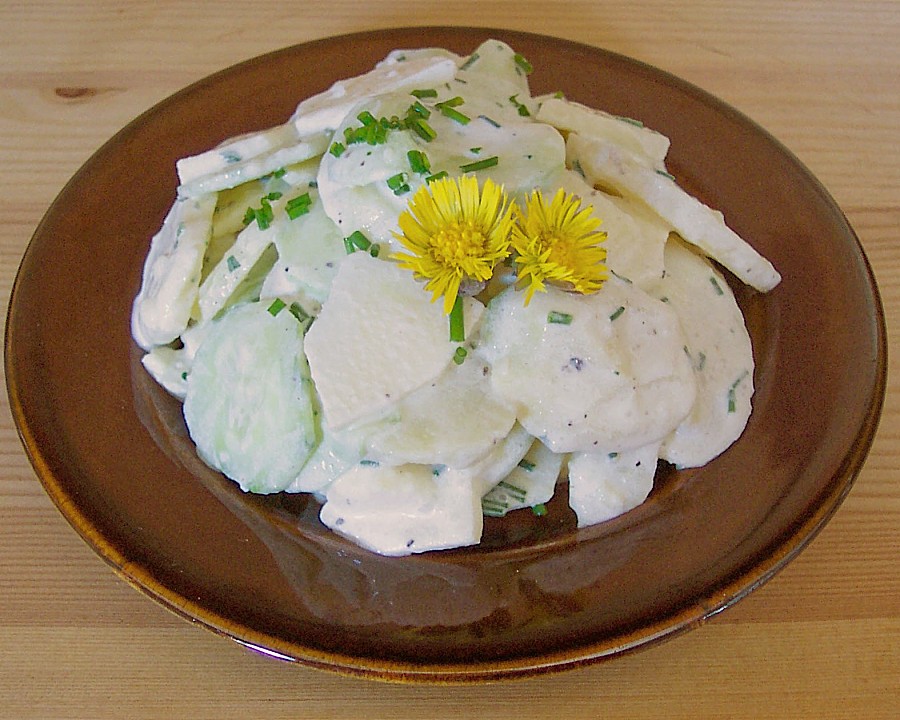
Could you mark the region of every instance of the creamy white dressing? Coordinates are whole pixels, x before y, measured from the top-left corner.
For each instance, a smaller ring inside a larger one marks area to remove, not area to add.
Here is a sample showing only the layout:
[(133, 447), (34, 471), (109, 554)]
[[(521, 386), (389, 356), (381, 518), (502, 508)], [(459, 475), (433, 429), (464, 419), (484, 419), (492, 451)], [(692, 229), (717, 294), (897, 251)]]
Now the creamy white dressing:
[[(749, 336), (731, 290), (713, 265), (673, 236), (673, 230), (761, 290), (779, 282), (775, 269), (723, 224), (722, 216), (684, 193), (664, 171), (669, 139), (634, 122), (555, 97), (531, 97), (526, 63), (506, 44), (492, 39), (464, 58), (442, 49), (394, 50), (369, 73), (337, 82), (325, 92), (301, 102), (287, 124), (237, 138), (179, 163), (180, 195), (151, 245), (132, 315), (132, 335), (146, 351), (144, 367), (167, 391), (184, 400), (185, 418), (201, 458), (251, 492), (309, 492), (322, 500), (321, 522), (364, 548), (390, 556), (477, 544), (485, 516), (542, 508), (559, 490), (561, 471), (579, 527), (605, 521), (637, 507), (651, 493), (658, 458), (682, 467), (707, 463), (739, 437), (750, 415), (754, 368)], [(411, 272), (392, 262), (399, 217), (414, 193), (438, 173), (469, 173), (501, 183), (510, 199), (520, 202), (533, 190), (573, 192), (602, 222), (610, 277), (598, 292), (585, 296), (550, 287), (525, 302), (502, 268), (478, 298), (464, 298), (465, 343), (450, 342), (446, 315)], [(372, 120), (390, 127), (378, 141), (353, 141), (353, 131)], [(391, 119), (406, 117), (415, 104), (433, 138)], [(361, 231), (365, 246), (346, 245), (353, 232)], [(410, 151), (428, 159), (426, 168), (413, 166)]]

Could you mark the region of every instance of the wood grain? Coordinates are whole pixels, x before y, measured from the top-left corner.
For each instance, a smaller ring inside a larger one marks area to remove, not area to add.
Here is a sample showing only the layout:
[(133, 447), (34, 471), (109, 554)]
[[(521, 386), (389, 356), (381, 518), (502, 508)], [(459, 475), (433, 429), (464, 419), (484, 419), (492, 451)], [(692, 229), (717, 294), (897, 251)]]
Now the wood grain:
[[(4, 394), (0, 406), (0, 718), (377, 718), (588, 717), (672, 718), (896, 718), (900, 707), (900, 377), (892, 343), (888, 393), (878, 434), (867, 463), (843, 506), (812, 544), (777, 577), (705, 626), (665, 644), (601, 665), (530, 680), (463, 688), (393, 686), (338, 677), (262, 658), (170, 614), (123, 582), (79, 539), (43, 493), (18, 440)], [(541, 32), (608, 48), (661, 67), (723, 98), (766, 128), (808, 166), (840, 204), (860, 238), (878, 279), (891, 339), (900, 329), (900, 4), (894, 2), (699, 0), (572, 1), (357, 2), (308, 0), (304, 3), (102, 0), (16, 0), (0, 5), (0, 299), (6, 306), (20, 257), (44, 212), (73, 173), (100, 145), (132, 118), (190, 82), (241, 60), (288, 45), (334, 34), (403, 25), (471, 24)]]

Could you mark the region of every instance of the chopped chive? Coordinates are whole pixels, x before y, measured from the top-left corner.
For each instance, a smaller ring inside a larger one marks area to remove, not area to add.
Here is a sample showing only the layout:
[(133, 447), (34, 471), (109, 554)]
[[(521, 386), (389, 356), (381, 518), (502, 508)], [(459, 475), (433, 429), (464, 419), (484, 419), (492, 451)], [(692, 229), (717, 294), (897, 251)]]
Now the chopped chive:
[(400, 195), (406, 192), (409, 192), (410, 188), (407, 181), (409, 176), (404, 172), (400, 172), (386, 179), (386, 183), (395, 195)]
[(728, 408), (727, 406), (728, 413), (734, 413), (736, 410), (737, 399), (736, 401), (736, 390), (738, 386), (743, 380), (743, 379), (749, 375), (749, 372), (745, 370), (733, 383), (729, 388), (728, 393)]
[(245, 225), (248, 225), (255, 220), (260, 230), (266, 230), (270, 225), (274, 218), (274, 214), (270, 204), (270, 199), (277, 199), (281, 197), (281, 193), (271, 193), (261, 199), (261, 206), (258, 208), (249, 207), (246, 212), (243, 219)]
[(714, 276), (710, 276), (709, 280), (713, 286), (717, 295), (724, 295), (724, 291)]
[(516, 107), (519, 115), (523, 117), (527, 117), (530, 116), (530, 112), (527, 106), (519, 101), (518, 100), (518, 93), (509, 97), (509, 101)]
[(303, 322), (311, 319), (311, 317), (303, 308), (299, 303), (295, 302), (289, 306), (289, 311), (298, 321)]
[(410, 106), (407, 111), (407, 116), (412, 118), (417, 116), (427, 120), (431, 116), (431, 111), (419, 102), (417, 101)]
[(484, 515), (492, 517), (502, 517), (505, 515), (509, 504), (486, 497), (482, 498), (482, 499), (482, 511)]
[(462, 297), (457, 296), (453, 306), (449, 315), (449, 336), (451, 342), (463, 342), (465, 339), (465, 332), (463, 310), (463, 302)]
[(361, 231), (356, 230), (345, 239), (345, 248), (348, 241), (354, 249), (367, 250), (371, 247), (371, 242)]
[(282, 310), (286, 307), (286, 303), (279, 298), (275, 298), (268, 308), (268, 312), (274, 317)]
[(411, 168), (416, 173), (422, 175), (430, 172), (430, 162), (424, 152), (417, 150), (410, 150), (407, 154), (407, 158)]
[(618, 457), (618, 452), (611, 452), (607, 454), (609, 459), (614, 459)]
[(491, 156), (477, 161), (459, 166), (460, 170), (464, 173), (482, 170), (497, 166), (499, 162), (498, 156)]
[(441, 108), (446, 107), (455, 107), (464, 104), (464, 99), (460, 96), (455, 96), (455, 97), (436, 103), (435, 107)]
[(552, 94), (555, 99), (565, 99), (565, 94), (563, 91), (559, 90)]
[(369, 254), (373, 257), (378, 257), (380, 253), (380, 245), (376, 243), (372, 243), (369, 248)]
[(310, 213), (310, 208), (309, 204), (301, 204), (291, 207), (286, 207), (286, 212), (288, 216), (291, 220), (295, 220), (303, 215)]
[(519, 53), (515, 53), (514, 57), (514, 61), (518, 68), (527, 75), (533, 73), (533, 66), (523, 55)]
[(439, 108), (442, 114), (452, 120), (462, 125), (465, 125), (469, 123), (471, 119), (470, 117), (458, 111), (451, 106), (441, 105)]
[(625, 306), (619, 306), (609, 317), (610, 321), (614, 321), (623, 314), (625, 310)]
[(464, 347), (460, 346), (456, 350), (453, 357), (453, 362), (458, 365), (462, 365), (467, 356), (468, 352)]
[(351, 254), (355, 252), (356, 248), (353, 243), (349, 237), (344, 237), (343, 240), (344, 247), (347, 254)]
[(572, 169), (579, 174), (582, 178), (586, 178), (586, 174), (579, 160), (575, 159), (572, 164)]
[(233, 272), (241, 266), (240, 262), (236, 259), (234, 255), (229, 255), (226, 260), (227, 268), (229, 272)]
[(532, 472), (536, 467), (535, 463), (523, 458), (523, 459), (519, 461), (518, 466), (527, 472)]
[(346, 148), (342, 143), (338, 142), (333, 142), (329, 149), (330, 154), (335, 157), (339, 157), (345, 152)]
[(226, 150), (221, 152), (220, 151), (220, 155), (227, 164), (234, 164), (239, 162), (243, 159), (238, 153), (232, 150)]
[(469, 149), (470, 150), (468, 151), (475, 155), (481, 154), (480, 153), (482, 149), (481, 147), (473, 147)]
[(278, 179), (284, 177), (287, 171), (284, 167), (278, 169), (272, 173), (272, 177)]
[(519, 502), (524, 502), (527, 495), (527, 491), (517, 486), (505, 481), (502, 481), (498, 483), (497, 487), (507, 492), (507, 495)]
[(357, 115), (357, 119), (365, 126), (375, 125), (377, 122), (373, 115), (368, 110), (364, 110)]
[(310, 206), (312, 199), (308, 191), (287, 201), (285, 205), (285, 209), (306, 206)]
[(549, 311), (547, 318), (547, 322), (551, 324), (571, 325), (573, 318), (572, 314), (556, 311)]
[(499, 123), (488, 116), (481, 113), (478, 117), (491, 125), (496, 128), (500, 128), (501, 127), (500, 123)]
[(438, 94), (436, 89), (430, 88), (425, 89), (414, 89), (409, 93), (418, 99), (431, 98), (437, 97)]
[(542, 503), (535, 505), (531, 508), (534, 515), (540, 517), (545, 516), (548, 512), (546, 505)]
[(380, 464), (376, 461), (367, 459), (359, 460), (359, 465), (363, 466), (372, 467), (378, 467)]
[(433, 128), (422, 118), (415, 118), (410, 121), (409, 126), (418, 136), (427, 142), (430, 142), (435, 139), (437, 135)]
[(288, 201), (285, 206), (285, 210), (291, 220), (293, 220), (309, 212), (311, 202), (311, 198), (308, 192), (307, 192)]
[(639, 120), (630, 117), (624, 116), (616, 116), (617, 119), (623, 122), (642, 128), (644, 127), (644, 123)]
[(480, 55), (476, 52), (469, 56), (465, 62), (460, 66), (460, 70), (468, 70), (474, 63), (478, 61)]
[(437, 173), (431, 175), (426, 178), (426, 182), (429, 183), (445, 178), (449, 176), (448, 172), (444, 170)]
[(656, 173), (669, 179), (670, 180), (674, 181), (676, 180), (675, 176), (670, 173), (663, 170), (656, 169)]

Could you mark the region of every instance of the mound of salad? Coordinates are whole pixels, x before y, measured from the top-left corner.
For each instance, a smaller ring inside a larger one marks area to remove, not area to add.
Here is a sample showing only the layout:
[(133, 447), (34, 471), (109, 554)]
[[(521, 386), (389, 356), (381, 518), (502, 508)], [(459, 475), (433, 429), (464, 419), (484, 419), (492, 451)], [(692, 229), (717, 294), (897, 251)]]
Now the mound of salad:
[(566, 492), (580, 527), (607, 521), (641, 504), (651, 491), (659, 459), (680, 468), (702, 466), (739, 438), (750, 416), (754, 366), (750, 339), (732, 291), (714, 261), (757, 290), (767, 292), (781, 280), (773, 266), (725, 224), (723, 216), (683, 191), (665, 168), (669, 139), (635, 121), (581, 105), (558, 95), (532, 96), (529, 61), (500, 40), (488, 40), (466, 57), (436, 48), (393, 51), (370, 71), (302, 101), (285, 124), (234, 139), (177, 163), (179, 193), (150, 247), (132, 314), (132, 336), (145, 352), (142, 365), (163, 388), (182, 400), (187, 428), (202, 460), (251, 493), (314, 493), (324, 525), (374, 553), (400, 555), (478, 544), (485, 517), (517, 512), (543, 513), (554, 492)]

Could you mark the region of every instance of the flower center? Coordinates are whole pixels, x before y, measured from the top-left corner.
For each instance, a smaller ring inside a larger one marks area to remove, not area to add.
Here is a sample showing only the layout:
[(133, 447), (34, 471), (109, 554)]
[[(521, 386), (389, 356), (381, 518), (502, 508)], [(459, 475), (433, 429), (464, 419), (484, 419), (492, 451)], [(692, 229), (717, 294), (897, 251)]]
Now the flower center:
[(458, 266), (464, 264), (468, 260), (477, 259), (484, 256), (486, 244), (486, 237), (480, 228), (470, 221), (466, 222), (452, 221), (443, 227), (432, 237), (433, 255), (438, 262)]
[(565, 235), (544, 235), (541, 240), (541, 245), (550, 251), (548, 262), (549, 262), (564, 268), (573, 268), (578, 266), (579, 259), (577, 255), (574, 251), (573, 244)]

